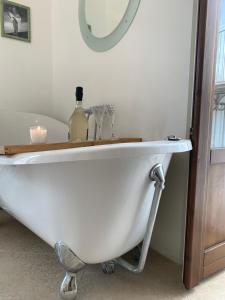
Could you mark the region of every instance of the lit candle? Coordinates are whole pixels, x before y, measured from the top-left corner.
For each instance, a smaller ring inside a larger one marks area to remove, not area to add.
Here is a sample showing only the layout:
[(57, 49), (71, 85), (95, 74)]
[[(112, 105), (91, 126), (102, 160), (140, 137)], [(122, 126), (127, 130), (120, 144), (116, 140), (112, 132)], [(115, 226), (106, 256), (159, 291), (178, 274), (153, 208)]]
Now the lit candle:
[(30, 133), (31, 143), (34, 144), (42, 144), (47, 142), (47, 129), (45, 127), (39, 126), (35, 126), (30, 128)]

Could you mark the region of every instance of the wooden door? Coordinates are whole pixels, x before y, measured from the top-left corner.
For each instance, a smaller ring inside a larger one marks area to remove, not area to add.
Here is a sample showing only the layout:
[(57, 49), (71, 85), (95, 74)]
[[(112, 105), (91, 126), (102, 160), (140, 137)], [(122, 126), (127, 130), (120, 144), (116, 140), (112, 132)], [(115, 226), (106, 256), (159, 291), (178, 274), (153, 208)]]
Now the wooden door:
[(184, 279), (184, 283), (187, 288), (191, 288), (201, 282), (201, 280), (225, 268), (225, 0), (199, 0), (199, 17), (195, 84), (194, 103), (193, 108), (192, 139), (194, 148), (191, 156), (187, 221), (186, 245)]
[(210, 120), (211, 127), (209, 137), (210, 135), (210, 154), (207, 173), (206, 205), (205, 212), (204, 237), (204, 251), (203, 276), (206, 277), (225, 267), (225, 0), (219, 0), (218, 19), (217, 24), (217, 34), (215, 44), (216, 62), (214, 66), (214, 71), (215, 75), (213, 89), (213, 97), (211, 100), (211, 115)]

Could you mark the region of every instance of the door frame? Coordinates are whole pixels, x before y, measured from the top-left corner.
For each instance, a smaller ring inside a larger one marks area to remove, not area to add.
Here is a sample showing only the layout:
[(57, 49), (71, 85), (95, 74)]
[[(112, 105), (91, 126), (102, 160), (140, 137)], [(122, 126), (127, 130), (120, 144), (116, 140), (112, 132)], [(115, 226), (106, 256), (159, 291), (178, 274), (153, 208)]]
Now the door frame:
[(193, 100), (193, 112), (192, 119), (191, 138), (193, 145), (193, 150), (191, 154), (190, 164), (189, 187), (187, 209), (187, 219), (185, 249), (184, 272), (184, 283), (186, 288), (190, 289), (197, 285), (204, 277), (204, 226), (206, 211), (206, 191), (208, 167), (210, 163), (210, 149), (211, 129), (212, 107), (212, 99), (215, 87), (215, 70), (217, 43), (218, 17), (220, 0), (199, 0), (198, 22), (197, 43), (195, 77), (195, 82)]

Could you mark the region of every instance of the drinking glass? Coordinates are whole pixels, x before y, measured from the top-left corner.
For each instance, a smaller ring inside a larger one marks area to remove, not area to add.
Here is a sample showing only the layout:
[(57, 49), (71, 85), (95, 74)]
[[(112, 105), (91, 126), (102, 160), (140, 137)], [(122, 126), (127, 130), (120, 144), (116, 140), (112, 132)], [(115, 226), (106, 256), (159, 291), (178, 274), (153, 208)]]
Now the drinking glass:
[(107, 108), (107, 114), (110, 118), (111, 122), (110, 126), (111, 128), (111, 139), (115, 139), (116, 138), (115, 133), (115, 106), (113, 105), (108, 105)]
[(91, 110), (97, 125), (97, 138), (98, 140), (102, 140), (102, 128), (104, 116), (106, 112), (106, 107), (107, 109), (106, 105), (100, 105), (102, 106), (97, 106), (91, 107)]

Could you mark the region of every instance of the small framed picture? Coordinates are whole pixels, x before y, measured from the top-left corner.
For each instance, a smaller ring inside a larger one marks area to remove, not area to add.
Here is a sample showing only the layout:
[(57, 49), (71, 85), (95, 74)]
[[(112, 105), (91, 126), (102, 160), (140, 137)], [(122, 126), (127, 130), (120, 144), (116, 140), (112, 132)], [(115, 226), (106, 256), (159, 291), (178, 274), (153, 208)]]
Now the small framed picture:
[(26, 6), (14, 2), (3, 0), (1, 2), (1, 35), (4, 37), (10, 38), (27, 42), (31, 42), (31, 23), (30, 8)]

